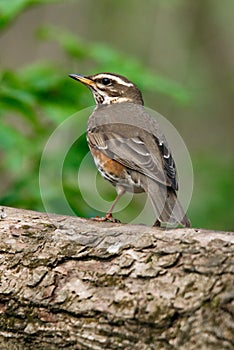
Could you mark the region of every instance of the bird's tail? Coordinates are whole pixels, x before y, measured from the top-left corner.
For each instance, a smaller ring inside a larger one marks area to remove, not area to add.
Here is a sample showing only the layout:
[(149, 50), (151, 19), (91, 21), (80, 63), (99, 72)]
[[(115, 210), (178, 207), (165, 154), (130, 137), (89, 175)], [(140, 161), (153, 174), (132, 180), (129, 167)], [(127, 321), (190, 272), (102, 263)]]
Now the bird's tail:
[(183, 209), (177, 197), (175, 190), (169, 187), (154, 182), (148, 181), (147, 191), (152, 204), (154, 209), (156, 213), (157, 219), (154, 226), (158, 226), (162, 224), (167, 224), (172, 225), (179, 224), (186, 227), (191, 227), (190, 222)]
[(167, 195), (165, 203), (163, 209), (160, 214), (158, 220), (163, 223), (175, 225), (173, 224), (179, 224), (186, 227), (190, 227), (191, 226), (190, 222), (183, 209), (177, 197), (175, 190), (169, 187), (163, 189), (167, 191)]

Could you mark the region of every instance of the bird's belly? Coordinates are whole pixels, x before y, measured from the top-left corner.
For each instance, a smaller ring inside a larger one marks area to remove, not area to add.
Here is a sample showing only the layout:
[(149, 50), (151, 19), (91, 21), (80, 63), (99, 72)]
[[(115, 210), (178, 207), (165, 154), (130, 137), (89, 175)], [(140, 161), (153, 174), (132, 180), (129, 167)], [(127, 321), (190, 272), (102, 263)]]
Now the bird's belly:
[(128, 171), (123, 165), (118, 162), (114, 160), (109, 158), (101, 152), (91, 148), (91, 152), (95, 162), (95, 164), (102, 177), (109, 181), (113, 186), (119, 185), (125, 188), (126, 191), (131, 192), (140, 193), (144, 191), (141, 185), (140, 178), (133, 178), (131, 171)]
[(110, 182), (113, 186), (119, 186), (124, 187), (127, 192), (131, 192), (138, 193), (144, 192), (144, 190), (139, 182), (134, 181), (130, 174), (129, 174), (126, 172), (125, 176), (121, 176), (121, 177), (115, 175), (114, 173), (105, 171), (102, 167), (99, 167), (98, 169), (103, 178)]

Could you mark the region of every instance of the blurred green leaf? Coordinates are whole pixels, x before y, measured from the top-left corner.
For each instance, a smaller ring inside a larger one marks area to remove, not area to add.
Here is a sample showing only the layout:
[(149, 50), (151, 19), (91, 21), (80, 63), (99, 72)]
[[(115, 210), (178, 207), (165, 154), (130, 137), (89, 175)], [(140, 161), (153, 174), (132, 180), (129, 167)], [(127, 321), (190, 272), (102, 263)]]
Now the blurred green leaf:
[(4, 0), (0, 0), (0, 29), (2, 29), (7, 25), (8, 25), (11, 20), (12, 20), (27, 7), (30, 5), (31, 1), (29, 0), (10, 0), (12, 1)]
[(89, 56), (86, 45), (80, 40), (79, 41), (78, 37), (67, 31), (60, 28), (49, 26), (45, 26), (37, 30), (37, 37), (42, 40), (53, 40), (59, 43), (59, 44), (67, 54), (74, 58), (83, 59), (85, 59), (89, 57)]
[(21, 13), (27, 8), (31, 6), (45, 3), (49, 3), (58, 2), (58, 0), (0, 0), (0, 30), (4, 28)]
[(26, 85), (28, 90), (32, 91), (33, 94), (43, 91), (51, 90), (52, 89), (57, 88), (58, 84), (65, 78), (59, 73), (59, 68), (54, 65), (48, 63), (44, 63), (40, 62), (32, 65), (27, 66), (21, 70), (18, 74), (19, 79), (24, 81)]

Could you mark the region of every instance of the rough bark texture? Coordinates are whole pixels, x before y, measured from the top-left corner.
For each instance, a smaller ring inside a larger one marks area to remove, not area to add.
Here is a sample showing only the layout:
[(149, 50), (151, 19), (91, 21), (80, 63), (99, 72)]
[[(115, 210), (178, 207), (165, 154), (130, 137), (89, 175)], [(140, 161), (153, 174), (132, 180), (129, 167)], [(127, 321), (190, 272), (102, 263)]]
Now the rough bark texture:
[(54, 216), (35, 212), (6, 208), (7, 218), (0, 220), (1, 241), (0, 246), (0, 278), (0, 349), (111, 349), (137, 349), (141, 350), (164, 349), (196, 350), (201, 349), (234, 349), (234, 339), (233, 307), (234, 301), (233, 274), (233, 251), (234, 233), (218, 232), (196, 229), (181, 229), (165, 230), (147, 227), (108, 223), (96, 223), (89, 220), (74, 217)]

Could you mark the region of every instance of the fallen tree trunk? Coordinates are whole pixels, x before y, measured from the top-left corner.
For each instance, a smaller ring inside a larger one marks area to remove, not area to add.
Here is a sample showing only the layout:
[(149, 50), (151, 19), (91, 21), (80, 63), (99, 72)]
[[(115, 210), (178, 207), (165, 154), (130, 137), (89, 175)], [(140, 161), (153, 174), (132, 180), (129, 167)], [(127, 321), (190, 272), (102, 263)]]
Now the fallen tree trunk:
[(202, 349), (234, 349), (233, 305), (234, 301), (233, 282), (233, 250), (234, 234), (230, 232), (218, 232), (196, 229), (179, 229), (165, 230), (137, 225), (128, 225), (108, 223), (97, 223), (82, 218), (59, 216), (48, 216), (47, 214), (10, 208), (6, 208), (7, 218), (0, 220), (1, 243), (0, 244), (1, 274), (0, 295), (0, 349), (110, 349), (138, 349), (142, 350), (163, 349), (197, 350)]

